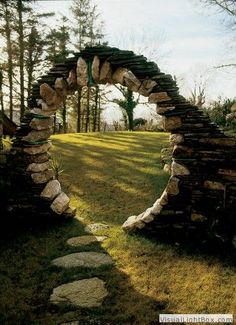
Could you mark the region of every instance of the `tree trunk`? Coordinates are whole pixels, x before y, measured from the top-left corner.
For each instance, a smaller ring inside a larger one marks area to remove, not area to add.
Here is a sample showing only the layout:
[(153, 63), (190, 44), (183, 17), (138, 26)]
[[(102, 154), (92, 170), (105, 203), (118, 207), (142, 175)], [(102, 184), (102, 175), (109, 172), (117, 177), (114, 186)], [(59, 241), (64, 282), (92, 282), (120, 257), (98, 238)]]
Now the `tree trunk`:
[(77, 132), (80, 133), (81, 131), (81, 94), (82, 90), (80, 87), (78, 90), (77, 96), (78, 94), (77, 99)]
[(95, 97), (94, 115), (93, 124), (93, 132), (96, 132), (97, 131), (97, 127), (98, 113), (98, 104), (99, 90), (99, 86), (96, 86)]
[(85, 129), (85, 132), (87, 133), (89, 129), (90, 117), (90, 87), (87, 87), (87, 98), (86, 113)]
[(99, 95), (98, 98), (98, 120), (97, 131), (100, 132), (101, 128), (101, 95)]
[(7, 47), (7, 53), (8, 59), (7, 57), (8, 65), (7, 72), (8, 76), (9, 86), (9, 116), (12, 121), (13, 119), (13, 67), (12, 48), (11, 34), (10, 19), (10, 13), (6, 2), (5, 7), (6, 5), (5, 12), (5, 28)]
[(22, 0), (17, 0), (18, 21), (19, 25), (18, 26), (18, 30), (19, 50), (19, 61), (20, 81), (20, 114), (21, 118), (23, 117), (25, 108), (24, 105), (24, 43), (23, 24), (22, 14), (23, 10), (23, 5)]
[(129, 90), (128, 89), (127, 104), (127, 108), (128, 124), (128, 129), (129, 131), (133, 131), (133, 92)]
[(67, 133), (67, 127), (66, 112), (66, 104), (64, 101), (63, 106), (62, 113), (63, 127), (63, 133)]

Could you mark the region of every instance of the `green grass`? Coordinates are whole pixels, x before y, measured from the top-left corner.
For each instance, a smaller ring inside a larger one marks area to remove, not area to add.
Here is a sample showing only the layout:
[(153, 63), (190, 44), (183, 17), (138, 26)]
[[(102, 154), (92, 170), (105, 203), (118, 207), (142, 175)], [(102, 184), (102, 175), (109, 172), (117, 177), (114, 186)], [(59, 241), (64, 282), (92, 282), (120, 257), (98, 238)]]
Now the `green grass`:
[[(59, 324), (65, 321), (79, 320), (82, 325), (91, 324), (122, 324), (153, 325), (158, 323), (158, 313), (236, 313), (236, 263), (233, 257), (210, 254), (206, 249), (202, 252), (198, 247), (170, 244), (149, 239), (139, 235), (128, 235), (121, 230), (121, 225), (130, 215), (139, 213), (151, 205), (164, 188), (169, 176), (162, 171), (160, 163), (160, 150), (168, 144), (168, 135), (164, 133), (124, 132), (120, 133), (58, 135), (53, 137), (53, 155), (60, 160), (64, 172), (59, 175), (65, 189), (72, 196), (72, 202), (78, 209), (77, 216), (74, 220), (55, 223), (55, 221), (45, 222), (17, 219), (13, 228), (13, 220), (3, 229), (1, 237), (0, 268), (0, 324)], [(83, 249), (66, 246), (66, 240), (70, 237), (83, 234), (83, 225), (94, 221), (105, 222), (111, 226), (108, 240), (101, 244), (96, 244), (86, 247), (86, 249), (109, 253), (115, 261), (115, 267), (104, 267), (96, 270), (84, 269), (63, 270), (50, 264), (52, 259), (68, 253), (80, 251)], [(78, 309), (65, 306), (57, 307), (50, 305), (49, 298), (53, 288), (63, 283), (93, 276), (97, 276), (106, 281), (109, 295), (101, 308), (85, 309)]]

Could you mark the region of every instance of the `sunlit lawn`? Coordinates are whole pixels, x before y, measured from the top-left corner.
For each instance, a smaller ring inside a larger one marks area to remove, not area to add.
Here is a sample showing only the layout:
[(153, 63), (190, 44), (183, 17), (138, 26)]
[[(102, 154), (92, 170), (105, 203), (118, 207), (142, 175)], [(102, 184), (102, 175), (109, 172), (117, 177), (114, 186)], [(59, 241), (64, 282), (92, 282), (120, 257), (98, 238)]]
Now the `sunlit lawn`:
[[(169, 176), (162, 171), (160, 160), (160, 150), (168, 144), (168, 135), (164, 133), (124, 133), (58, 135), (53, 137), (53, 155), (61, 160), (64, 170), (60, 177), (65, 189), (71, 195), (73, 205), (78, 208), (77, 219), (57, 224), (35, 224), (30, 227), (19, 222), (15, 230), (10, 226), (9, 233), (1, 238), (2, 245), (0, 271), (0, 287), (1, 297), (0, 324), (57, 324), (72, 320), (80, 320), (80, 324), (135, 324), (139, 325), (158, 324), (158, 313), (236, 313), (236, 277), (235, 258), (224, 257), (219, 254), (209, 254), (205, 251), (174, 244), (167, 244), (136, 235), (127, 235), (121, 230), (121, 226), (128, 216), (139, 213), (151, 205), (164, 188)], [(110, 225), (109, 239), (102, 244), (96, 244), (86, 247), (86, 250), (104, 251), (110, 254), (115, 261), (115, 267), (100, 268), (96, 270), (62, 270), (50, 265), (51, 259), (68, 253), (82, 250), (82, 248), (72, 248), (66, 245), (66, 240), (73, 236), (83, 234), (83, 225), (93, 221), (105, 222)], [(56, 308), (49, 304), (49, 298), (53, 288), (63, 283), (93, 276), (97, 276), (105, 280), (110, 294), (101, 308), (87, 309), (78, 309), (65, 306)]]

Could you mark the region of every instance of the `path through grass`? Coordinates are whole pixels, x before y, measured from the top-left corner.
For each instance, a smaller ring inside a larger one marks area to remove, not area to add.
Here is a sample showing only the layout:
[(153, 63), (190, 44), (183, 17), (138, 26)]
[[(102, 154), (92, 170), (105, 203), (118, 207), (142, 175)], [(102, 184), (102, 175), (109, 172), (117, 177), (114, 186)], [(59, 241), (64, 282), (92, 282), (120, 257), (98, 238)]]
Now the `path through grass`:
[[(11, 221), (9, 228), (4, 230), (1, 237), (0, 292), (0, 324), (60, 324), (64, 321), (79, 320), (82, 325), (93, 324), (153, 325), (158, 323), (158, 313), (236, 313), (236, 267), (235, 258), (218, 254), (210, 255), (197, 249), (162, 243), (139, 236), (131, 236), (124, 233), (119, 227), (129, 215), (139, 213), (152, 204), (155, 199), (165, 186), (168, 178), (160, 166), (160, 149), (168, 143), (168, 136), (163, 133), (133, 133), (84, 134), (58, 135), (53, 137), (53, 154), (61, 159), (64, 171), (60, 176), (66, 190), (72, 195), (73, 204), (78, 208), (77, 219), (57, 224), (52, 222), (48, 224), (17, 221), (14, 228)], [(61, 270), (49, 264), (53, 258), (84, 249), (66, 246), (66, 240), (71, 237), (84, 234), (83, 225), (94, 221), (102, 221), (108, 223), (111, 227), (108, 240), (101, 244), (92, 244), (85, 249), (110, 253), (116, 264), (115, 268), (107, 267), (94, 270), (87, 269)], [(63, 283), (93, 276), (97, 276), (106, 281), (110, 294), (100, 309), (73, 309), (66, 306), (56, 308), (49, 304), (49, 297), (54, 287)]]

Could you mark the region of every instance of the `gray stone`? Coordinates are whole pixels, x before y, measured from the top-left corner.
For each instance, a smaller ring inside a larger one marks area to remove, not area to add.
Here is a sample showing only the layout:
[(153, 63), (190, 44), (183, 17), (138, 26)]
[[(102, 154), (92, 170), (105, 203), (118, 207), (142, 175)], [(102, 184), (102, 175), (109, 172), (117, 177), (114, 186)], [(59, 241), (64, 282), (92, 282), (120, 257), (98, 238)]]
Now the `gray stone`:
[(169, 180), (165, 190), (166, 190), (167, 193), (171, 195), (175, 195), (179, 194), (179, 179), (173, 176), (169, 178)]
[(37, 130), (41, 130), (48, 129), (52, 127), (54, 122), (52, 118), (47, 118), (41, 119), (33, 118), (30, 123), (29, 125), (32, 129)]
[(105, 61), (102, 65), (100, 73), (100, 75), (99, 79), (100, 83), (107, 83), (107, 82), (111, 83), (113, 82), (112, 79), (112, 71), (111, 64), (107, 61)]
[(22, 137), (22, 140), (29, 142), (34, 142), (46, 140), (49, 138), (52, 133), (52, 131), (51, 129), (47, 129), (45, 130), (39, 130), (41, 131), (34, 130), (30, 131), (27, 136)]
[(80, 236), (71, 238), (67, 240), (67, 243), (72, 246), (77, 246), (88, 245), (95, 242), (102, 242), (108, 238), (107, 236), (98, 236), (86, 235), (84, 236)]
[(47, 170), (43, 172), (33, 173), (31, 175), (32, 180), (33, 178), (34, 183), (39, 184), (47, 183), (53, 176), (53, 174), (52, 170)]
[(44, 101), (45, 101), (47, 105), (51, 106), (56, 105), (54, 106), (58, 106), (60, 105), (62, 101), (62, 97), (59, 96), (55, 90), (50, 87), (47, 83), (44, 83), (40, 85), (40, 95)]
[(184, 142), (184, 138), (183, 135), (179, 134), (171, 134), (169, 139), (170, 139), (171, 146), (172, 144), (173, 146)]
[(49, 181), (39, 196), (46, 200), (51, 201), (57, 196), (60, 194), (61, 190), (61, 186), (59, 181), (57, 180), (53, 180)]
[(181, 175), (181, 176), (190, 175), (190, 172), (187, 167), (184, 166), (175, 162), (172, 162), (171, 169), (172, 176), (176, 176)]
[(80, 307), (85, 307), (89, 308), (102, 306), (101, 305), (104, 299), (108, 294), (108, 292), (105, 287), (105, 283), (100, 279), (95, 277), (95, 278), (86, 279), (75, 281), (70, 283), (64, 284), (54, 289), (52, 294), (50, 297), (50, 302), (57, 305), (61, 303), (65, 303)]
[(113, 73), (112, 78), (112, 79), (115, 84), (118, 83), (122, 85), (124, 84), (124, 78), (128, 71), (127, 68), (121, 67), (120, 67)]
[(105, 224), (101, 223), (94, 223), (96, 224), (91, 224), (85, 227), (85, 232), (89, 233), (93, 233), (91, 234), (99, 232), (106, 231), (109, 229), (109, 226)]
[(24, 148), (24, 152), (26, 152), (26, 153), (31, 155), (35, 155), (47, 152), (52, 146), (51, 143), (46, 143), (42, 145), (35, 145), (30, 147)]
[(50, 206), (51, 209), (56, 213), (60, 215), (69, 207), (69, 202), (70, 200), (68, 196), (63, 192), (56, 197)]
[(165, 131), (170, 131), (180, 128), (182, 126), (182, 122), (181, 118), (177, 116), (172, 116), (174, 117), (162, 117), (162, 125)]
[(126, 86), (127, 86), (129, 90), (136, 92), (137, 92), (141, 85), (141, 83), (139, 79), (137, 78), (136, 77), (132, 72), (128, 70), (124, 75), (124, 82)]
[(149, 96), (149, 95), (152, 90), (157, 84), (154, 80), (148, 79), (146, 80), (144, 80), (141, 85), (139, 89), (138, 88), (138, 92), (142, 95), (146, 97)]
[(66, 268), (81, 267), (87, 267), (94, 268), (99, 267), (105, 265), (110, 265), (114, 264), (110, 256), (106, 254), (102, 253), (92, 252), (80, 252), (78, 253), (74, 253), (61, 257), (57, 258), (52, 261), (52, 265), (53, 264), (57, 266)]
[(88, 80), (88, 69), (86, 61), (81, 57), (80, 57), (77, 62), (77, 67), (76, 71), (77, 75), (77, 84), (82, 87), (85, 86), (87, 86)]
[(44, 172), (46, 170), (50, 169), (51, 165), (50, 161), (45, 161), (47, 162), (39, 163), (33, 163), (29, 164), (26, 170), (32, 172)]
[(157, 114), (165, 114), (167, 112), (173, 111), (175, 108), (175, 106), (167, 107), (163, 107), (157, 106), (156, 110)]

